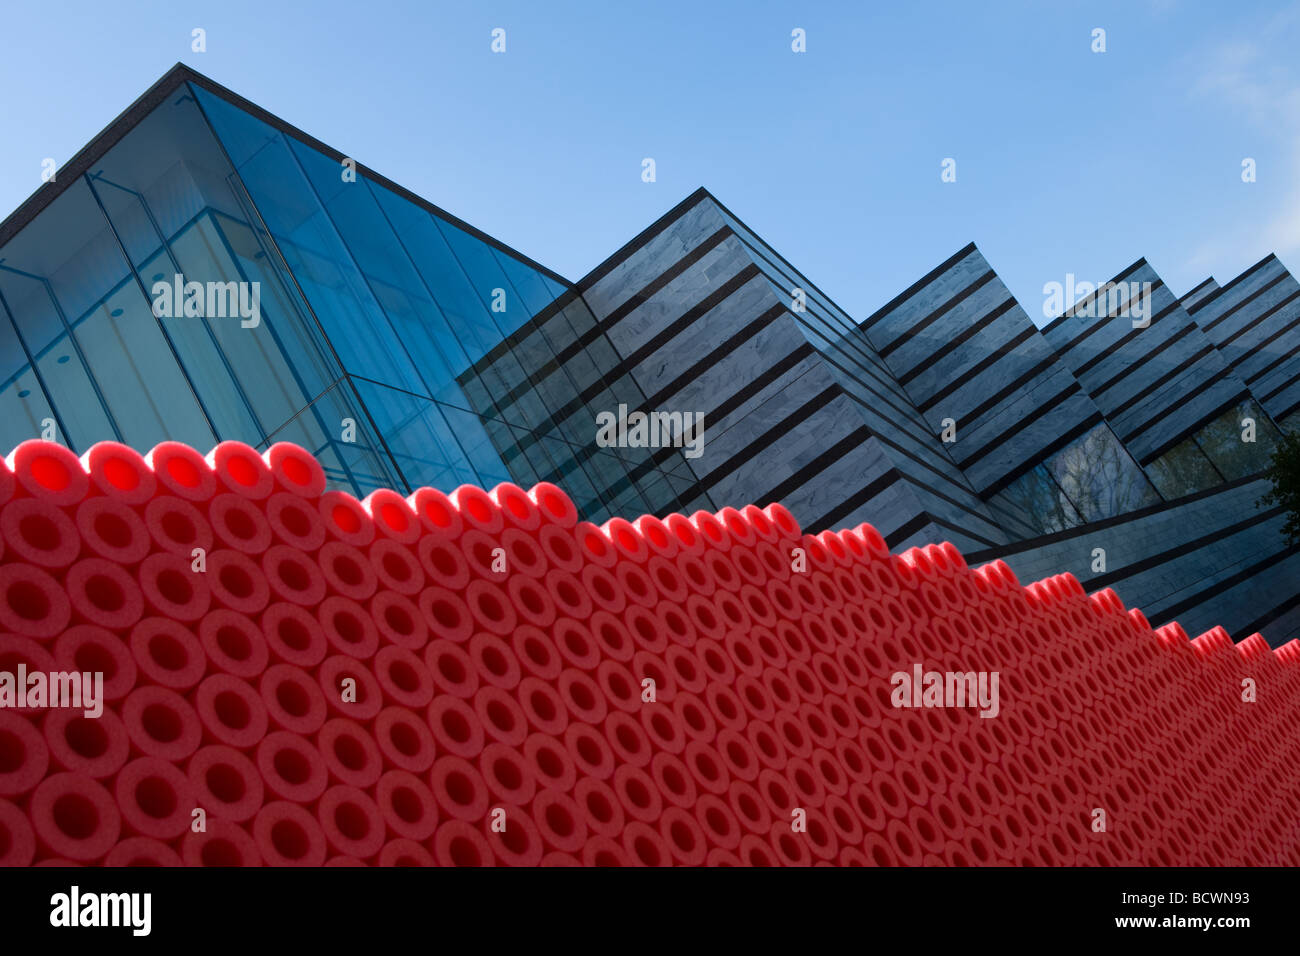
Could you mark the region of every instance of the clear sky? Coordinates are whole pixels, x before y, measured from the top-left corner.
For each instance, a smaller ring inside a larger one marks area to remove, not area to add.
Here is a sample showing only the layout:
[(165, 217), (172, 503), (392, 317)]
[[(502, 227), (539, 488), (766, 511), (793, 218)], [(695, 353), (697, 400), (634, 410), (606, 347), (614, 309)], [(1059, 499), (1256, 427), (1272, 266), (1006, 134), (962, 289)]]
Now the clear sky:
[[(1043, 283), (1106, 279), (1144, 255), (1179, 294), (1213, 274), (1222, 283), (1271, 251), (1300, 271), (1300, 5), (1276, 3), (1100, 2), (728, 2), (528, 0), (520, 3), (369, 0), (40, 3), (10, 1), (4, 5), (0, 44), (0, 217), (38, 187), (44, 157), (65, 161), (179, 59), (571, 279), (582, 275), (698, 186), (704, 185), (855, 317), (862, 318), (973, 239), (1033, 317), (1042, 322)], [(491, 52), (491, 30), (506, 30), (506, 53)], [(207, 52), (191, 52), (193, 28), (205, 29)], [(956, 183), (941, 182), (943, 159), (956, 160)], [(806, 30), (806, 53), (790, 50), (794, 28)], [(1257, 182), (1242, 183), (1244, 158), (1256, 160)], [(645, 157), (656, 160), (657, 182), (641, 181)], [(1106, 53), (1092, 52), (1094, 28), (1105, 29)]]

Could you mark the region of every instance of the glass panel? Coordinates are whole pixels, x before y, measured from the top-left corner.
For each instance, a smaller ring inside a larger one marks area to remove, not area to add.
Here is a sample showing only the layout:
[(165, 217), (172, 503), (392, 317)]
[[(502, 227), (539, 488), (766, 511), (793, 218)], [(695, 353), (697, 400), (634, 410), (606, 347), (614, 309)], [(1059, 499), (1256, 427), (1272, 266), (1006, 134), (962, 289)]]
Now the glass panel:
[[(1260, 472), (1268, 468), (1272, 449), (1280, 436), (1271, 421), (1253, 400), (1246, 400), (1213, 421), (1195, 435), (1195, 441), (1226, 479), (1231, 480)], [(1246, 418), (1254, 421), (1254, 441), (1244, 441)]]
[(1052, 533), (1082, 524), (1083, 520), (1044, 466), (1038, 465), (989, 500), (989, 505), (994, 511), (1012, 516), (1041, 533)]
[(1049, 470), (1085, 521), (1093, 521), (1135, 510), (1159, 502), (1159, 498), (1146, 476), (1106, 425), (1101, 424), (1057, 455), (1048, 463)]
[(329, 488), (345, 491), (361, 498), (380, 488), (403, 489), (402, 481), (378, 440), (363, 409), (361, 401), (349, 383), (344, 381), (329, 390), (311, 405), (269, 436), (262, 448), (279, 441), (293, 442), (312, 452), (325, 468)]
[(1147, 466), (1147, 472), (1156, 488), (1166, 500), (1172, 500), (1222, 483), (1223, 479), (1193, 440), (1188, 439), (1173, 448)]

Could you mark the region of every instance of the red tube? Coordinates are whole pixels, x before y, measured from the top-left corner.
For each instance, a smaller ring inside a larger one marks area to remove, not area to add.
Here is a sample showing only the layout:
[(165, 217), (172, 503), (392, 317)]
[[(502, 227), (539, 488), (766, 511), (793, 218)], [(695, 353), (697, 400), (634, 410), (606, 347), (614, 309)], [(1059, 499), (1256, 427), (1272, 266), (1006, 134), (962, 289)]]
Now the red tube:
[(182, 692), (195, 687), (203, 677), (207, 668), (207, 661), (201, 644), (193, 632), (177, 622), (161, 618), (146, 618), (132, 629), (129, 644), (139, 674), (145, 681)]
[(324, 576), (310, 556), (296, 549), (283, 545), (271, 545), (262, 557), (260, 563), (271, 589), (273, 600), (285, 600), (306, 607), (316, 607), (326, 597), (326, 585)]
[(113, 792), (127, 832), (164, 841), (177, 838), (189, 829), (193, 820), (192, 811), (198, 806), (196, 793), (188, 778), (173, 763), (154, 757), (142, 757), (127, 764), (116, 776)]
[(435, 687), (428, 669), (422, 660), (409, 650), (391, 645), (380, 649), (375, 657), (374, 672), (385, 700), (393, 705), (414, 709), (426, 708), (433, 696)]
[[(247, 683), (229, 675), (217, 674), (206, 677), (194, 693), (194, 706), (207, 740), (245, 751), (257, 745), (266, 734), (268, 723), (266, 707), (258, 693)], [(136, 698), (134, 694), (128, 704)]]
[(112, 797), (106, 789), (88, 776), (74, 773), (59, 773), (46, 778), (36, 789), (29, 800), (28, 813), (42, 855), (62, 857), (80, 863), (90, 863), (102, 860), (117, 842), (121, 829), (121, 815)]
[(379, 779), (375, 794), (376, 801), (383, 821), (392, 832), (403, 838), (419, 842), (423, 842), (433, 835), (438, 823), (438, 807), (432, 793), (420, 778), (407, 771), (396, 769), (387, 772)]
[(211, 552), (215, 538), (209, 521), (194, 504), (183, 498), (170, 495), (162, 495), (150, 501), (145, 507), (144, 516), (145, 524), (158, 550), (177, 553), (192, 559), (194, 549), (199, 548), (206, 552)]
[(565, 853), (576, 853), (581, 851), (587, 841), (587, 828), (584, 810), (566, 793), (551, 789), (542, 789), (534, 797), (530, 808), (532, 819), (545, 845), (553, 850)]
[(417, 595), (425, 586), (425, 577), (422, 567), (411, 550), (391, 539), (380, 539), (371, 546), (368, 557), (380, 586), (404, 595)]
[(261, 627), (251, 619), (234, 611), (218, 609), (209, 612), (199, 624), (198, 642), (211, 668), (247, 680), (256, 679), (266, 668), (270, 660), (270, 651)]
[(88, 554), (109, 560), (120, 566), (133, 567), (147, 556), (152, 545), (148, 529), (139, 514), (117, 498), (106, 496), (90, 497), (76, 508), (75, 520), (84, 548)]
[(297, 445), (287, 442), (279, 442), (272, 445), (261, 455), (278, 488), (306, 499), (316, 499), (324, 493), (327, 479), (323, 468), (314, 456)]
[(253, 822), (252, 837), (264, 861), (271, 866), (303, 866), (320, 867), (328, 856), (328, 843), (316, 819), (302, 807), (286, 801), (276, 801), (263, 807)]
[(132, 576), (116, 564), (101, 558), (84, 558), (68, 571), (65, 580), (65, 588), (73, 613), (73, 620), (121, 631), (131, 627), (139, 620), (144, 608), (143, 595)]
[(318, 509), (330, 538), (358, 548), (364, 548), (373, 541), (376, 533), (374, 520), (369, 513), (353, 496), (341, 491), (325, 491), (318, 500)]
[(222, 818), (237, 822), (241, 822), (251, 819), (263, 803), (264, 785), (256, 765), (243, 753), (224, 745), (209, 745), (198, 750), (190, 760), (187, 769), (187, 775), (196, 795), (197, 805), (204, 808), (212, 819)]
[(563, 529), (573, 528), (578, 520), (577, 510), (569, 497), (559, 488), (549, 482), (542, 482), (535, 485), (529, 492), (529, 496), (537, 505), (543, 517), (548, 523)]
[(335, 785), (327, 790), (321, 798), (317, 808), (317, 818), (329, 844), (339, 853), (365, 859), (376, 856), (383, 847), (386, 835), (385, 821), (376, 803), (361, 789), (344, 785)]
[(362, 503), (362, 507), (371, 515), (375, 527), (382, 540), (386, 538), (402, 544), (413, 544), (420, 535), (421, 525), (419, 519), (406, 499), (396, 492), (389, 489), (379, 489), (369, 495)]
[(448, 695), (437, 695), (426, 709), (425, 721), (434, 736), (438, 749), (467, 759), (478, 755), (483, 749), (486, 737), (481, 721), (471, 705), (463, 699)]
[(111, 441), (100, 441), (89, 448), (79, 459), (83, 469), (88, 475), (91, 489), (99, 495), (123, 505), (136, 507), (146, 504), (157, 492), (158, 482), (153, 471), (139, 453), (125, 445)]
[(441, 639), (459, 643), (468, 639), (475, 629), (474, 619), (464, 600), (454, 591), (434, 585), (421, 592), (417, 603), (434, 640)]
[(57, 636), (67, 628), (72, 612), (72, 605), (58, 581), (48, 573), (38, 568), (22, 564), (6, 564), (0, 568), (0, 629), (40, 641), (47, 641)]
[(421, 487), (406, 498), (408, 504), (419, 519), (426, 532), (432, 535), (452, 539), (459, 537), (463, 530), (463, 526), (458, 509), (449, 497), (440, 490), (428, 487)]
[(135, 836), (122, 839), (106, 857), (103, 865), (110, 868), (129, 867), (179, 867), (185, 865), (180, 854), (161, 840), (146, 836)]
[(66, 512), (43, 498), (25, 498), (10, 502), (0, 512), (0, 533), (10, 554), (10, 560), (18, 559), (54, 572), (68, 567), (81, 553), (82, 543), (78, 528)]
[(386, 843), (375, 864), (380, 867), (431, 867), (437, 865), (431, 853), (422, 845), (412, 840), (401, 838)]
[(318, 565), (325, 578), (328, 588), (332, 593), (358, 601), (363, 601), (373, 595), (378, 585), (378, 580), (373, 567), (364, 552), (342, 541), (332, 541), (319, 548)]
[(434, 837), (432, 851), (435, 865), (449, 867), (483, 867), (496, 865), (491, 846), (482, 833), (470, 823), (460, 820), (453, 820), (441, 825)]
[(328, 706), (322, 689), (310, 676), (299, 669), (287, 664), (276, 664), (267, 669), (259, 681), (259, 691), (266, 708), (270, 724), (274, 727), (304, 736), (316, 733), (328, 717)]
[(329, 650), (329, 643), (319, 621), (305, 609), (294, 605), (281, 603), (270, 607), (261, 616), (260, 627), (270, 653), (276, 660), (306, 669), (313, 668), (324, 660)]
[[(131, 654), (121, 639), (105, 629), (88, 625), (70, 627), (53, 644), (53, 655), (46, 664), (38, 665), (34, 660), (28, 660), (29, 671), (40, 665), (45, 669), (73, 670), (83, 672), (100, 673), (104, 675), (104, 700), (109, 703), (123, 699), (136, 683), (137, 667)], [(6, 660), (6, 638), (0, 635), (0, 665)]]
[(327, 532), (315, 501), (285, 490), (271, 495), (264, 504), (266, 521), (276, 542), (313, 554), (321, 548), (325, 541)]
[(0, 797), (18, 798), (32, 791), (46, 775), (50, 764), (50, 752), (45, 740), (32, 722), (19, 714), (6, 709), (0, 712), (0, 752), (3, 756), (3, 761), (0, 765)]
[(272, 731), (260, 742), (256, 749), (255, 763), (270, 798), (290, 801), (300, 805), (312, 803), (321, 796), (328, 784), (328, 772), (324, 759), (308, 740), (297, 734), (286, 731)]
[[(116, 712), (107, 707), (98, 718), (86, 717), (82, 711), (61, 708), (51, 710), (43, 722), (42, 731), (49, 752), (51, 765), (59, 769), (84, 774), (98, 780), (112, 777), (126, 764), (130, 751), (130, 741), (124, 724)], [(4, 790), (4, 784), (0, 781), (0, 795)]]
[(207, 502), (217, 493), (218, 480), (207, 460), (197, 451), (179, 442), (165, 441), (155, 446), (145, 457), (145, 461), (154, 474), (161, 490), (191, 502)]
[(186, 699), (172, 690), (155, 686), (139, 686), (131, 693), (121, 707), (121, 715), (128, 735), (136, 750), (147, 756), (157, 757), (174, 763), (186, 759), (198, 749), (202, 736), (203, 725), (198, 714)]
[(484, 748), (478, 759), (478, 767), (492, 794), (493, 801), (518, 806), (526, 806), (532, 799), (537, 786), (531, 763), (517, 750), (499, 743), (491, 743)]
[(436, 750), (433, 737), (427, 725), (409, 711), (399, 707), (386, 707), (376, 717), (373, 730), (376, 741), (384, 758), (386, 766), (414, 773), (424, 773), (434, 761)]
[(155, 553), (142, 562), (137, 572), (137, 576), (147, 613), (187, 622), (199, 620), (208, 609), (211, 598), (210, 588), (205, 574), (194, 573), (190, 561), (176, 554)]
[(272, 532), (269, 523), (257, 504), (248, 498), (236, 493), (224, 493), (216, 496), (208, 505), (207, 514), (215, 536), (217, 546), (234, 549), (253, 556), (263, 553), (272, 544)]
[(326, 638), (333, 649), (359, 660), (367, 660), (374, 656), (379, 646), (379, 633), (374, 621), (364, 607), (352, 600), (337, 595), (325, 599), (320, 605), (316, 613)]
[(228, 440), (220, 443), (209, 452), (205, 459), (217, 478), (219, 487), (254, 501), (262, 501), (274, 491), (276, 483), (267, 463), (257, 451), (242, 442)]
[[(382, 709), (382, 692), (372, 672), (360, 661), (345, 655), (334, 655), (327, 658), (317, 670), (317, 680), (332, 715), (345, 717), (363, 722), (371, 721)], [(344, 685), (349, 680), (355, 683)]]
[(262, 858), (253, 839), (245, 829), (236, 823), (225, 819), (216, 818), (207, 820), (206, 830), (202, 832), (187, 832), (182, 840), (180, 854), (184, 865), (188, 867), (258, 867), (263, 865)]
[(344, 718), (332, 718), (321, 728), (316, 741), (317, 749), (325, 763), (331, 778), (345, 784), (367, 790), (379, 780), (384, 769), (382, 755), (369, 732), (358, 722)]
[(73, 506), (85, 498), (89, 491), (89, 478), (75, 454), (57, 443), (34, 439), (23, 442), (13, 449), (6, 459), (6, 464), (16, 483), (16, 492), (19, 488), (26, 495), (40, 499), (59, 507)]
[(534, 532), (541, 526), (543, 519), (541, 508), (531, 497), (516, 485), (509, 483), (500, 483), (492, 490), (490, 497), (500, 510), (507, 526), (527, 532)]
[(522, 669), (510, 645), (496, 635), (480, 632), (474, 636), (468, 644), (467, 651), (481, 680), (506, 690), (510, 690), (518, 684), (522, 675)]

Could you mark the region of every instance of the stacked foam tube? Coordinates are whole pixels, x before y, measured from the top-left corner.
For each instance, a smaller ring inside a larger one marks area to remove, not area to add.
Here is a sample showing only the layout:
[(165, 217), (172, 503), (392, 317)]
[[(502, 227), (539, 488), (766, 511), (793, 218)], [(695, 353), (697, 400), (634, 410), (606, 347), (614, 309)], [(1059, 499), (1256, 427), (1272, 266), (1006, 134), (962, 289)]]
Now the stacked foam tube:
[[(477, 865), (1300, 864), (1299, 645), (1270, 650), (1258, 634), (1237, 645), (1219, 628), (1191, 640), (1175, 623), (1155, 631), (1109, 589), (1089, 596), (1068, 574), (1022, 587), (1001, 561), (972, 570), (948, 543), (893, 555), (872, 526), (806, 536), (782, 506), (587, 524), (555, 486), (374, 493), (363, 501), (326, 488), (324, 470), (307, 451), (280, 443), (263, 454), (229, 441), (206, 455), (170, 442), (145, 455), (105, 442), (79, 459), (61, 446), (33, 440), (14, 449), (0, 473), (0, 673), (102, 673), (103, 714), (52, 705), (0, 708), (0, 865)], [(999, 674), (998, 708), (900, 706), (893, 675), (924, 672)]]

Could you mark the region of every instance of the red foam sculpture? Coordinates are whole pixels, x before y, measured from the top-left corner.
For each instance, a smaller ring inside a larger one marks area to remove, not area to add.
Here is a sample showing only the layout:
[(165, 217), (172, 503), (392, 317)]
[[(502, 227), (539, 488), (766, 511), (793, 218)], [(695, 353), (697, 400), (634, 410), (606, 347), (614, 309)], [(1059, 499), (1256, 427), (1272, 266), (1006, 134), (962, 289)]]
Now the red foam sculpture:
[[(806, 536), (781, 505), (587, 523), (557, 487), (379, 491), (362, 501), (326, 488), (322, 466), (299, 447), (279, 443), (264, 453), (227, 441), (207, 455), (170, 441), (145, 454), (102, 442), (80, 459), (54, 443), (26, 441), (0, 467), (0, 671), (102, 673), (104, 711), (97, 717), (48, 701), (0, 710), (0, 865), (533, 865), (1300, 864), (1299, 642), (1272, 651), (1258, 634), (1236, 645), (1220, 627), (1191, 640), (1176, 623), (1156, 630), (1108, 589), (1089, 596), (1069, 574), (1022, 586), (1001, 561), (972, 570), (949, 543), (892, 554), (872, 526)], [(895, 675), (998, 673), (997, 716), (966, 706), (913, 706), (925, 697), (895, 694)]]

